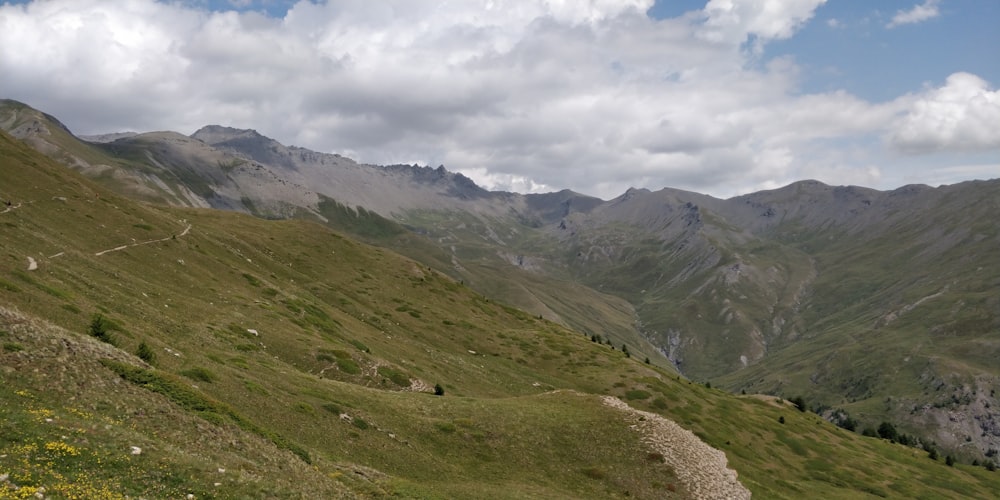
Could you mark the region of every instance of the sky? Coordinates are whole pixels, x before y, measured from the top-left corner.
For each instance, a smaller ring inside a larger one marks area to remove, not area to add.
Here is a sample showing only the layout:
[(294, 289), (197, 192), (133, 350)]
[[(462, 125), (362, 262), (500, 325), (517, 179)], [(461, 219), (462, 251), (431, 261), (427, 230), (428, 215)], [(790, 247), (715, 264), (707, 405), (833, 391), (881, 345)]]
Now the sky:
[(632, 186), (654, 190), (669, 187), (728, 197), (808, 179), (887, 190), (913, 183), (936, 185), (1000, 176), (1000, 2), (989, 0), (515, 0), (171, 0), (0, 0), (0, 98), (16, 99), (55, 116), (78, 135), (126, 131), (174, 130), (188, 135), (208, 123), (254, 129), (283, 143), (346, 156), (365, 163), (439, 165), (465, 174), (486, 188), (527, 193), (568, 189), (610, 200)]

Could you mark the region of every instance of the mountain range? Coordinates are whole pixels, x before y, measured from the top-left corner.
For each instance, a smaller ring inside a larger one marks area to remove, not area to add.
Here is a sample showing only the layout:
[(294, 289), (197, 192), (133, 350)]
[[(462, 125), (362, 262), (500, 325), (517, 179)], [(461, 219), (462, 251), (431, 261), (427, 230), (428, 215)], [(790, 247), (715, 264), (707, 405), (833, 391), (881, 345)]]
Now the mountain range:
[[(769, 395), (794, 400), (835, 423), (857, 420), (857, 431), (886, 423), (965, 462), (990, 463), (1000, 446), (997, 391), (1000, 377), (1000, 180), (974, 181), (945, 187), (907, 186), (889, 192), (803, 181), (778, 189), (726, 199), (671, 189), (631, 189), (612, 201), (568, 191), (528, 195), (484, 190), (466, 177), (441, 167), (364, 165), (342, 156), (286, 146), (253, 131), (209, 125), (188, 136), (173, 132), (125, 133), (79, 139), (53, 117), (15, 101), (0, 102), (0, 128), (39, 152), (75, 170), (108, 191), (100, 200), (124, 208), (121, 235), (96, 235), (111, 250), (122, 237), (141, 242), (145, 227), (170, 228), (169, 245), (188, 227), (212, 226), (217, 261), (246, 286), (274, 291), (256, 300), (265, 311), (277, 304), (322, 335), (328, 318), (343, 332), (346, 318), (309, 310), (334, 304), (369, 328), (383, 328), (376, 320), (394, 322), (377, 309), (351, 309), (361, 295), (339, 295), (318, 282), (290, 292), (275, 270), (244, 270), (231, 257), (281, 261), (292, 269), (316, 266), (313, 280), (344, 268), (327, 269), (344, 249), (323, 241), (323, 226), (379, 248), (406, 256), (415, 264), (396, 264), (395, 279), (473, 290), (488, 324), (469, 328), (527, 332), (511, 325), (528, 322), (575, 330), (587, 345), (609, 344), (650, 371), (643, 386), (609, 384), (614, 391), (649, 391), (649, 380), (687, 380), (736, 393)], [(392, 385), (391, 371), (427, 370), (438, 378), (455, 377), (441, 362), (460, 363), (453, 353), (441, 359), (430, 353), (426, 361), (386, 355), (371, 364), (389, 374), (380, 383)], [(225, 286), (211, 288), (204, 300), (220, 304), (251, 299), (234, 284), (206, 267), (157, 292), (165, 298), (198, 284), (196, 275), (212, 276)], [(21, 306), (64, 327), (81, 314), (54, 303), (65, 286), (41, 285), (43, 307), (16, 299)], [(231, 312), (224, 319), (211, 314), (203, 329), (238, 346), (248, 312)], [(398, 286), (384, 280), (382, 263), (357, 261), (352, 272), (370, 296)], [(391, 316), (416, 321), (431, 314), (414, 305), (425, 299), (406, 296), (373, 301), (395, 304)], [(155, 330), (160, 311), (142, 308), (134, 312), (108, 309), (109, 316), (132, 319), (140, 331)], [(510, 395), (507, 370), (492, 383), (477, 380), (468, 395)], [(228, 226), (278, 234), (280, 243), (247, 243)], [(723, 440), (693, 413), (686, 416), (714, 446)], [(280, 358), (294, 366), (308, 364), (290, 340)], [(484, 347), (460, 335), (449, 339), (460, 351), (483, 352)], [(567, 388), (562, 366), (537, 387)], [(259, 219), (303, 225), (252, 229)], [(604, 393), (603, 383), (581, 384), (572, 390)], [(250, 214), (256, 220), (198, 210), (207, 208)], [(171, 317), (167, 324), (183, 337), (190, 327)], [(754, 483), (749, 489), (773, 494), (781, 488)], [(510, 357), (534, 375), (533, 360)], [(5, 200), (27, 199), (5, 185)], [(349, 356), (364, 374), (365, 360)], [(192, 226), (169, 221), (181, 214)], [(368, 278), (381, 283), (374, 288), (362, 285)], [(316, 232), (316, 237), (297, 236), (297, 231)]]

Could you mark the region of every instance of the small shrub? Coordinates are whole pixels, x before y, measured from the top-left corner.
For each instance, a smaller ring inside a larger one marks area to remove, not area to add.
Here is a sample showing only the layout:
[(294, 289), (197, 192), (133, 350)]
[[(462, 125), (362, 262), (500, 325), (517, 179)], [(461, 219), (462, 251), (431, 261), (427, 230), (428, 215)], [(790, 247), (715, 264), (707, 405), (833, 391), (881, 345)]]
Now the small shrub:
[(258, 278), (248, 273), (243, 273), (242, 275), (247, 281), (250, 285), (256, 287), (260, 287), (261, 283)]
[(781, 424), (785, 424), (785, 420), (784, 416), (779, 416), (778, 421)]
[(359, 366), (353, 359), (349, 358), (337, 358), (336, 362), (338, 369), (345, 373), (352, 375), (356, 375), (361, 373), (361, 370)]
[(661, 397), (656, 397), (651, 403), (652, 407), (660, 410), (664, 410), (668, 409), (667, 402), (665, 399)]
[(181, 371), (180, 374), (193, 380), (199, 381), (207, 383), (212, 383), (217, 377), (212, 372), (205, 368), (200, 367), (193, 368)]
[(341, 414), (341, 408), (337, 404), (331, 403), (325, 403), (321, 405), (323, 409), (333, 414), (337, 415)]
[(884, 439), (890, 440), (891, 442), (895, 442), (898, 440), (899, 436), (898, 432), (893, 425), (889, 422), (883, 421), (878, 428), (877, 431), (878, 436)]
[(153, 364), (155, 360), (155, 353), (145, 342), (141, 342), (138, 347), (136, 353), (137, 356), (144, 361), (150, 364)]
[(23, 346), (17, 343), (12, 342), (8, 342), (3, 344), (4, 351), (9, 352), (18, 352), (24, 350)]
[(321, 353), (317, 353), (315, 357), (319, 361), (333, 362), (335, 359), (331, 354), (320, 352)]
[(435, 427), (440, 431), (447, 434), (453, 433), (456, 431), (456, 427), (453, 423), (449, 422), (435, 422)]
[(354, 417), (352, 421), (352, 424), (359, 429), (364, 430), (368, 429), (369, 425), (366, 421), (359, 417)]
[(997, 467), (997, 465), (991, 460), (987, 460), (985, 466), (986, 470), (992, 472), (996, 471)]
[(946, 465), (950, 467), (953, 467), (955, 463), (955, 459), (952, 455), (947, 455), (945, 461)]
[(363, 352), (370, 353), (370, 350), (368, 346), (367, 346), (363, 343), (357, 340), (352, 339), (348, 341), (350, 343), (358, 349)]
[(606, 479), (607, 475), (605, 471), (597, 467), (590, 467), (580, 470), (584, 475), (592, 479), (601, 480)]
[(444, 388), (439, 384), (435, 384), (434, 390), (434, 394), (437, 396), (442, 396), (446, 393), (445, 392)]
[(100, 314), (95, 314), (88, 328), (88, 334), (93, 337), (103, 342), (116, 346), (116, 342), (108, 331), (108, 324), (104, 317)]
[(935, 460), (935, 462), (938, 458), (938, 451), (934, 448), (930, 448), (928, 451), (928, 456), (931, 460)]
[(801, 412), (805, 412), (807, 408), (805, 400), (802, 396), (797, 396), (788, 400)]

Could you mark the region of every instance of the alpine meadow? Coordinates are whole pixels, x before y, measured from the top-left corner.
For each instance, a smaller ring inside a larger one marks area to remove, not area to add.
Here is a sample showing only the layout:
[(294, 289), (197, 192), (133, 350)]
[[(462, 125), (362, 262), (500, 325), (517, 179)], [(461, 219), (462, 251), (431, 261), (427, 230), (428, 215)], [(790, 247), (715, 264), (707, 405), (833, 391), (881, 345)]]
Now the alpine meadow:
[(934, 188), (917, 184), (887, 191), (809, 181), (726, 199), (686, 191), (633, 189), (609, 201), (576, 193), (520, 194), (483, 189), (461, 173), (414, 165), (376, 166), (280, 143), (253, 131), (208, 125), (190, 136), (162, 131), (80, 139), (54, 117), (12, 100), (0, 102), (0, 363), (0, 498), (750, 498), (991, 498), (1000, 490), (996, 451), (1000, 448), (1000, 226), (1000, 181), (974, 181)]

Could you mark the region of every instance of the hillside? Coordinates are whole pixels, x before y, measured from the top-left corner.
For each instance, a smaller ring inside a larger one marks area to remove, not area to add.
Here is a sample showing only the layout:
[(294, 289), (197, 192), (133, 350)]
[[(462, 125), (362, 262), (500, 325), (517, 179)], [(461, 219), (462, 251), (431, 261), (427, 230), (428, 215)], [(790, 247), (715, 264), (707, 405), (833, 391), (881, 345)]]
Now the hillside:
[[(1000, 382), (1000, 308), (993, 290), (1000, 286), (1000, 230), (997, 220), (1000, 181), (978, 181), (943, 187), (909, 186), (886, 192), (853, 186), (828, 186), (812, 180), (725, 200), (683, 191), (633, 189), (608, 202), (569, 191), (539, 195), (491, 192), (442, 167), (362, 165), (343, 157), (284, 145), (253, 131), (208, 125), (189, 137), (173, 133), (126, 134), (110, 142), (88, 143), (77, 140), (52, 117), (8, 100), (0, 109), (0, 122), (38, 149), (128, 197), (182, 206), (206, 206), (244, 212), (266, 219), (296, 219), (316, 222), (411, 258), (484, 295), (629, 351), (654, 365), (733, 391), (805, 398), (809, 407), (836, 421), (844, 412), (860, 422), (858, 432), (886, 421), (971, 463), (994, 459), (1000, 444), (996, 390)], [(138, 195), (140, 185), (157, 196)]]
[[(44, 487), (47, 495), (119, 498), (124, 496), (349, 497), (687, 497), (706, 484), (684, 478), (703, 477), (717, 458), (679, 463), (665, 424), (633, 426), (650, 418), (605, 404), (600, 395), (615, 395), (636, 408), (672, 419), (724, 453), (743, 485), (764, 498), (799, 497), (805, 492), (855, 498), (862, 493), (910, 497), (922, 492), (954, 497), (985, 496), (998, 487), (998, 476), (978, 467), (948, 467), (920, 451), (852, 434), (789, 406), (700, 387), (562, 327), (490, 301), (449, 278), (387, 251), (369, 247), (308, 222), (259, 220), (235, 213), (140, 205), (106, 191), (0, 133), (3, 211), (0, 268), (4, 432), (0, 441), (3, 495), (23, 495)], [(100, 313), (114, 345), (86, 335), (95, 313)], [(152, 351), (151, 364), (133, 355), (143, 343)], [(446, 395), (427, 393), (438, 382)]]

